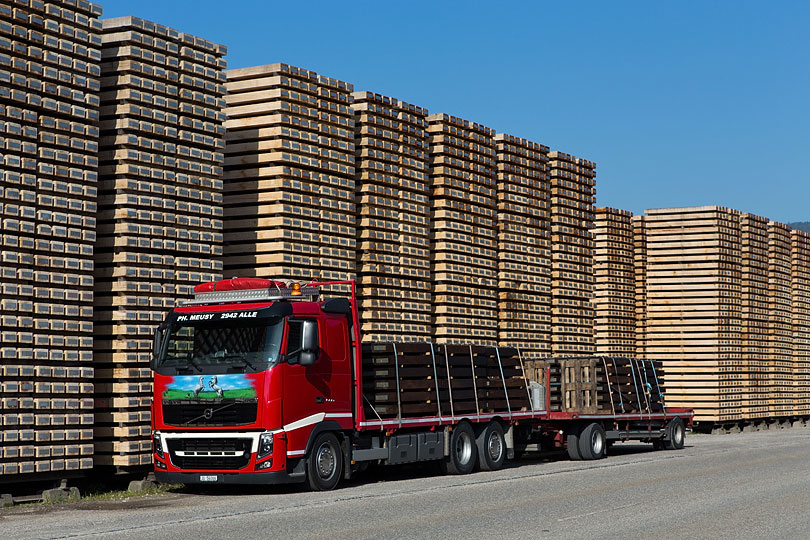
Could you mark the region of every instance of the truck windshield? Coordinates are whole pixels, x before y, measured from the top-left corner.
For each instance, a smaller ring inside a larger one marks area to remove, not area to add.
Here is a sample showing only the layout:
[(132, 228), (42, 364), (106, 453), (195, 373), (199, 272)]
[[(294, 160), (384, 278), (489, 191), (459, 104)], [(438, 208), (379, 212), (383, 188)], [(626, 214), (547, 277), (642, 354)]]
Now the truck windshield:
[(204, 373), (245, 372), (254, 372), (266, 370), (278, 362), (284, 319), (278, 318), (241, 321), (237, 324), (233, 321), (199, 321), (176, 323), (169, 325), (167, 338), (157, 365), (157, 371), (166, 374), (189, 371)]

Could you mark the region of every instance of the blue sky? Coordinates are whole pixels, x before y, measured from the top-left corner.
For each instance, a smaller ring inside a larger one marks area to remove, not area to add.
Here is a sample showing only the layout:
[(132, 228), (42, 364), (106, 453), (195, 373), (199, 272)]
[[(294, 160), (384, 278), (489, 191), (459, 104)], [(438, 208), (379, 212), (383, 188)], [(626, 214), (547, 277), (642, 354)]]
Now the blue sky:
[(645, 208), (717, 204), (751, 212), (784, 222), (810, 219), (810, 2), (800, 1), (617, 1), (491, 2), (475, 1), (309, 1), (111, 0), (100, 2), (107, 17), (135, 15), (229, 46), (229, 68), (285, 62), (353, 83), (356, 89), (379, 92), (428, 108), (432, 113), (445, 112), (597, 162), (597, 204), (640, 212)]
[[(218, 385), (224, 390), (250, 388), (254, 387), (252, 381), (242, 374), (225, 374), (221, 375), (217, 375)], [(199, 383), (200, 376), (174, 376), (172, 382), (168, 385), (171, 389), (178, 390), (192, 391)], [(211, 376), (206, 374), (203, 378), (206, 392), (213, 391), (210, 386)]]

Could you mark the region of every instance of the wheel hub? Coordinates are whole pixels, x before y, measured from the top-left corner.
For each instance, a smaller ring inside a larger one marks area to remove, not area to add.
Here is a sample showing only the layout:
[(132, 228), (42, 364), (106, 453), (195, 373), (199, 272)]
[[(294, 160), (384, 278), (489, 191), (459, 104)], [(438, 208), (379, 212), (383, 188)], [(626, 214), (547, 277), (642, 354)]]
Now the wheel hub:
[(328, 445), (324, 445), (319, 448), (317, 455), (317, 464), (319, 476), (322, 478), (327, 479), (334, 473), (335, 467), (335, 458), (334, 454)]
[(498, 461), (500, 457), (503, 450), (502, 446), (501, 439), (497, 434), (493, 432), (490, 435), (488, 442), (488, 450), (490, 458), (494, 461)]

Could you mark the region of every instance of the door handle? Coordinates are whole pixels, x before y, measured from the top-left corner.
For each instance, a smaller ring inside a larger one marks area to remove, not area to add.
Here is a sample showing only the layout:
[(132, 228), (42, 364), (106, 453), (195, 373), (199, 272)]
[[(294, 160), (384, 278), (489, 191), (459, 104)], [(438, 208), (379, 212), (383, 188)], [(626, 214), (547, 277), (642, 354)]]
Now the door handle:
[(315, 399), (316, 403), (324, 403), (325, 399), (323, 396), (317, 396)]

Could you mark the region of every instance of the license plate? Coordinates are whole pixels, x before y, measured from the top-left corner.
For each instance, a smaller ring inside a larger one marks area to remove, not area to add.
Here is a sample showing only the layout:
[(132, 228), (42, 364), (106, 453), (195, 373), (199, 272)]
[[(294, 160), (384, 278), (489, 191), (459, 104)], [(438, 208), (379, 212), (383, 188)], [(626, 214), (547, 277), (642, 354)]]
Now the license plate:
[(219, 476), (215, 475), (200, 475), (199, 479), (201, 483), (202, 482), (217, 482)]

